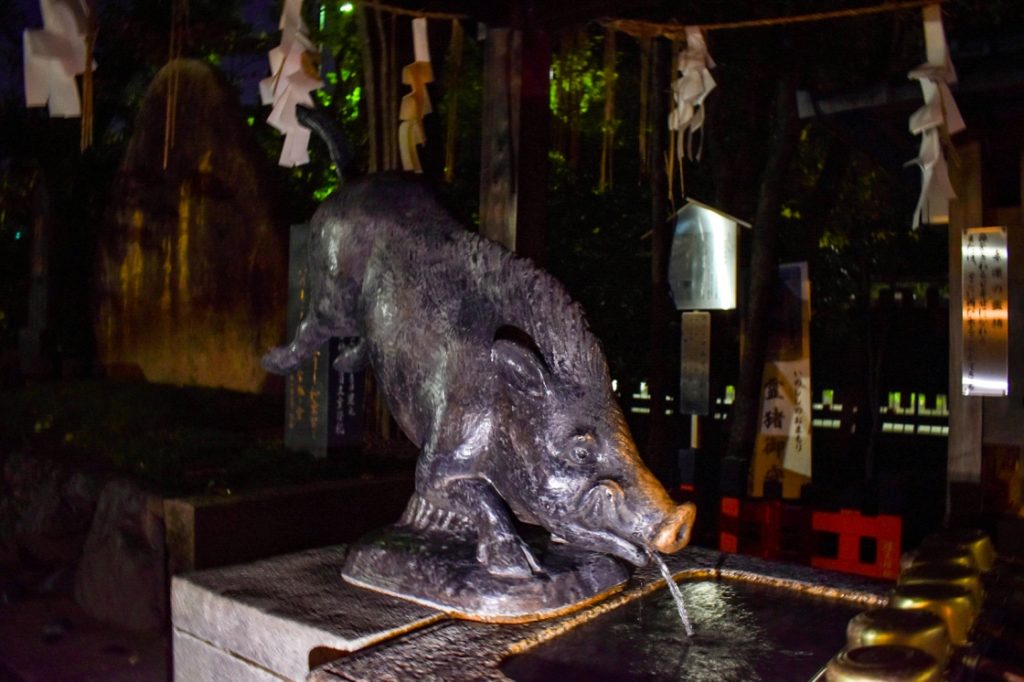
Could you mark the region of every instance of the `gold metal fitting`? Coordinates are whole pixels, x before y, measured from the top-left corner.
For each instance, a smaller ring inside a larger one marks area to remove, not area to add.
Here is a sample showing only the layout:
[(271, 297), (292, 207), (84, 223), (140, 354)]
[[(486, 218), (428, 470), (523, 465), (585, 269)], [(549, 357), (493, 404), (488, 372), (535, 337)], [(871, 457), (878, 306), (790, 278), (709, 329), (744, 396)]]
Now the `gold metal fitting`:
[(968, 548), (949, 543), (940, 543), (936, 542), (919, 548), (912, 556), (909, 564), (904, 569), (919, 565), (938, 563), (945, 563), (954, 564), (977, 572), (979, 569), (973, 553)]
[(853, 649), (866, 646), (897, 645), (907, 646), (923, 650), (934, 658), (941, 665), (945, 665), (949, 655), (950, 639), (946, 625), (941, 617), (925, 609), (878, 608), (863, 612), (851, 619), (847, 628), (847, 649)]
[(930, 563), (915, 565), (905, 571), (900, 575), (899, 584), (941, 583), (957, 585), (964, 588), (969, 592), (974, 603), (975, 614), (980, 611), (983, 599), (983, 592), (979, 574), (973, 569), (950, 563)]
[(934, 545), (953, 545), (969, 550), (973, 556), (978, 569), (983, 572), (989, 571), (994, 565), (996, 557), (994, 549), (990, 539), (984, 532), (978, 529), (949, 529), (928, 537), (922, 543), (922, 548)]
[(965, 588), (957, 585), (940, 583), (915, 583), (898, 585), (890, 597), (889, 607), (903, 609), (925, 609), (941, 617), (946, 625), (951, 643), (957, 647), (967, 644), (968, 634), (975, 616), (975, 606), (970, 592)]
[(841, 651), (827, 664), (825, 679), (830, 682), (940, 682), (942, 678), (942, 669), (939, 663), (930, 655), (921, 650), (911, 647), (892, 645), (862, 647)]

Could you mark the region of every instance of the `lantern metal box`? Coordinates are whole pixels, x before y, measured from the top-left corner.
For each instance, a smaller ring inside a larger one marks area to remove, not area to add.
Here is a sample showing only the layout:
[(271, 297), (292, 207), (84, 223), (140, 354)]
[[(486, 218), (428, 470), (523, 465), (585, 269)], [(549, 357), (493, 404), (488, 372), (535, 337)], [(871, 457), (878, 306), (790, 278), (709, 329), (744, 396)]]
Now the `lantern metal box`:
[(746, 223), (692, 199), (688, 199), (686, 205), (676, 213), (669, 267), (669, 281), (677, 310), (728, 310), (736, 308), (738, 225), (751, 226)]

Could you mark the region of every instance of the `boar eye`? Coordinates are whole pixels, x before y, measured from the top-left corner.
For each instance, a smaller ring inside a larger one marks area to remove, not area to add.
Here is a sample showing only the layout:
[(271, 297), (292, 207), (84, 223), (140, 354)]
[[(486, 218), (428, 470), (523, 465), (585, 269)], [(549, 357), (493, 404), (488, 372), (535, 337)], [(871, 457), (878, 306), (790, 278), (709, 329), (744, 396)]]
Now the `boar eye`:
[(592, 458), (592, 452), (587, 447), (577, 446), (572, 449), (572, 457), (575, 462), (580, 463), (584, 463), (589, 462)]

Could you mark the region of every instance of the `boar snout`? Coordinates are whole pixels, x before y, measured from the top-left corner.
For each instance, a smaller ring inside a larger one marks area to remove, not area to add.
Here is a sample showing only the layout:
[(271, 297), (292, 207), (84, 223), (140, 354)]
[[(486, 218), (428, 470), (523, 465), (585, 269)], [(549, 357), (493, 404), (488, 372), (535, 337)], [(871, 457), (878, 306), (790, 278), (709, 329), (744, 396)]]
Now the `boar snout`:
[(670, 554), (678, 551), (688, 544), (695, 519), (696, 509), (692, 503), (676, 506), (673, 510), (656, 530), (654, 538), (650, 545), (652, 549), (662, 553)]

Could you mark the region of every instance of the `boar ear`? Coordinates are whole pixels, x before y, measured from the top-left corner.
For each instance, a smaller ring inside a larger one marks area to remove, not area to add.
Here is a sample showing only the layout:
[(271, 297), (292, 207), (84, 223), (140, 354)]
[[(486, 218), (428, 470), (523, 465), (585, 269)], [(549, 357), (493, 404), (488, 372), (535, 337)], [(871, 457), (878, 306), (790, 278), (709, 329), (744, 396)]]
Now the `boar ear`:
[(509, 387), (520, 393), (533, 397), (542, 397), (546, 391), (548, 372), (541, 358), (528, 347), (514, 341), (498, 337), (493, 343), (491, 353), (492, 362), (496, 363), (499, 376)]

